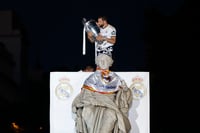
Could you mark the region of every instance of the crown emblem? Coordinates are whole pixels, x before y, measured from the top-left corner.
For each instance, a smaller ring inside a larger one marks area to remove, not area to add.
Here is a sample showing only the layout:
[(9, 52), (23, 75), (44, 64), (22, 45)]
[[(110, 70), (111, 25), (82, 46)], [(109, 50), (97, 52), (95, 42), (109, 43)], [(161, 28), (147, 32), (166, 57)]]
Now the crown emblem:
[(64, 77), (63, 77), (58, 80), (62, 83), (66, 83), (70, 81), (68, 78)]
[(133, 98), (137, 100), (138, 100), (144, 97), (146, 93), (146, 89), (143, 83), (143, 79), (141, 77), (137, 76), (132, 79), (132, 83), (130, 87), (132, 89), (133, 93)]
[(133, 78), (132, 81), (134, 83), (138, 83), (143, 82), (143, 79), (141, 77), (137, 76)]

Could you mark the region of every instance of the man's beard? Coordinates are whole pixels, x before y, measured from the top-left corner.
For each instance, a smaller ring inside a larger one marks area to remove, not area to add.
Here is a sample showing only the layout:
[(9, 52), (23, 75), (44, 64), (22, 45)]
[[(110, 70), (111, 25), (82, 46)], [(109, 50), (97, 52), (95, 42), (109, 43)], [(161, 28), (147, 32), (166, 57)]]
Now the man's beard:
[(104, 26), (104, 24), (100, 25), (101, 28), (105, 27)]

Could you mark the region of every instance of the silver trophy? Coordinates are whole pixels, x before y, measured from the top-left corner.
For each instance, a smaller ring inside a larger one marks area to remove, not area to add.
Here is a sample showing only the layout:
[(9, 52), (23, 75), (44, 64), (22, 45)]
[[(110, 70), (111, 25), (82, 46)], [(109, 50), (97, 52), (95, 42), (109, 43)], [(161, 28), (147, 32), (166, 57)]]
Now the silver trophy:
[(93, 34), (93, 38), (96, 42), (97, 41), (96, 38), (99, 34), (100, 33), (100, 29), (97, 25), (95, 20), (92, 19), (88, 21), (84, 18), (83, 18), (82, 22), (85, 28), (85, 31), (88, 32), (92, 32)]

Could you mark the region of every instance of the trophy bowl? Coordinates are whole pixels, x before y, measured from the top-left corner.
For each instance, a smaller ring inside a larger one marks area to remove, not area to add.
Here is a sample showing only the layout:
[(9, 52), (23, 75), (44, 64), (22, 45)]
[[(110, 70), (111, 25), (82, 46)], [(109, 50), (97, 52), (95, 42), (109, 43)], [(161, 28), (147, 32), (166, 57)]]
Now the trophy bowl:
[(96, 23), (96, 21), (92, 19), (88, 21), (84, 18), (83, 19), (83, 24), (85, 28), (86, 32), (92, 32), (95, 39), (95, 37), (97, 37), (100, 32), (100, 29)]

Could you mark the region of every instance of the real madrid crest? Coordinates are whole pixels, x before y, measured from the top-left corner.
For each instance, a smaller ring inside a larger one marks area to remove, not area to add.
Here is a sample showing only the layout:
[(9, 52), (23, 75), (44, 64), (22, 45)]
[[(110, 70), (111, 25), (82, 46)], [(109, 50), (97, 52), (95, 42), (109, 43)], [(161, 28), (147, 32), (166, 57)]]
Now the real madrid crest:
[(141, 77), (137, 76), (136, 77), (132, 79), (132, 83), (133, 82), (130, 87), (132, 89), (133, 93), (133, 98), (137, 100), (138, 100), (144, 97), (146, 93), (146, 89), (143, 83), (143, 79)]
[(62, 100), (66, 100), (67, 99), (71, 96), (73, 92), (73, 88), (72, 87), (69, 83), (69, 79), (64, 77), (65, 78), (62, 78), (58, 81), (60, 82), (57, 86), (55, 90), (55, 93), (58, 98)]

